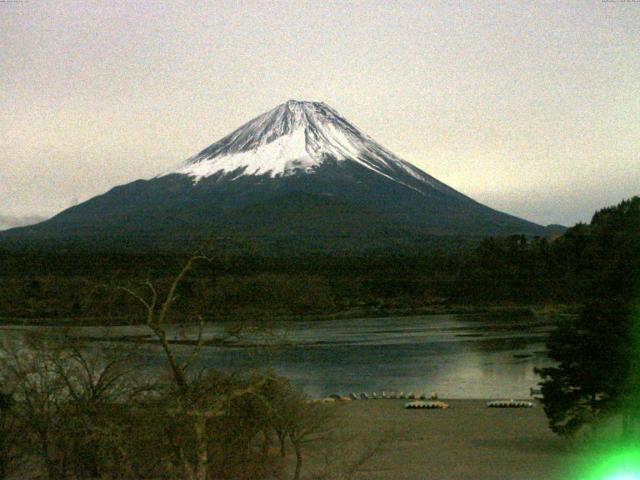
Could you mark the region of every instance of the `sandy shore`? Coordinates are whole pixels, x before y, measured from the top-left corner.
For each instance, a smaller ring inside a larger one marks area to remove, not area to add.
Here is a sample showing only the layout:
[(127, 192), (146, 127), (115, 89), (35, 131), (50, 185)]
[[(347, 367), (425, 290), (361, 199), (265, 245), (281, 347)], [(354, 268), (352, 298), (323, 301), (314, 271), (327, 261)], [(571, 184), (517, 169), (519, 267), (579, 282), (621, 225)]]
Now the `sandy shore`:
[(347, 434), (359, 439), (360, 445), (353, 443), (353, 459), (361, 454), (354, 450), (364, 451), (366, 442), (370, 446), (380, 443), (379, 449), (358, 471), (354, 478), (370, 480), (415, 479), (446, 480), (498, 480), (561, 479), (560, 470), (572, 458), (569, 443), (549, 431), (542, 407), (538, 404), (530, 409), (486, 409), (486, 402), (479, 400), (450, 400), (448, 410), (404, 410), (404, 400), (370, 400), (348, 402), (336, 406), (340, 423)]

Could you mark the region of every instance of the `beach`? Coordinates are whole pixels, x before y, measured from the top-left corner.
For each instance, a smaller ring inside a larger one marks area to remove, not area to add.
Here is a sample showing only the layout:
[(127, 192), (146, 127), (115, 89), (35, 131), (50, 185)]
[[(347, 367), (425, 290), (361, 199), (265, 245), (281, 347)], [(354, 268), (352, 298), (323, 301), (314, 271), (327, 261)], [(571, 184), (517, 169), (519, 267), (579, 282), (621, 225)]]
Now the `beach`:
[(508, 480), (561, 479), (563, 469), (572, 458), (570, 443), (549, 430), (542, 406), (536, 402), (534, 408), (487, 408), (484, 400), (444, 400), (450, 407), (444, 410), (404, 410), (405, 400), (357, 400), (336, 405), (337, 419), (348, 438), (360, 439), (351, 443), (351, 462), (363, 461), (353, 478), (370, 480), (413, 479), (448, 480)]

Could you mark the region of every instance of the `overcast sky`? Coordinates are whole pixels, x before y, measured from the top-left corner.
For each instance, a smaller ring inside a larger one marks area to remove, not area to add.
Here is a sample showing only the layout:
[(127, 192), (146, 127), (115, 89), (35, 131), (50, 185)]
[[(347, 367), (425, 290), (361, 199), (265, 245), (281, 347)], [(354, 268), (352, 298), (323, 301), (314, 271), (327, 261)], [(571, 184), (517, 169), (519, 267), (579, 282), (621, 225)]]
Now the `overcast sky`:
[(259, 114), (289, 99), (325, 101), (380, 144), (456, 189), (488, 205), (542, 224), (588, 221), (593, 211), (640, 192), (640, 3), (620, 0), (524, 1), (346, 1), (280, 2), (144, 1), (0, 0), (0, 219), (50, 215), (118, 185), (167, 170)]

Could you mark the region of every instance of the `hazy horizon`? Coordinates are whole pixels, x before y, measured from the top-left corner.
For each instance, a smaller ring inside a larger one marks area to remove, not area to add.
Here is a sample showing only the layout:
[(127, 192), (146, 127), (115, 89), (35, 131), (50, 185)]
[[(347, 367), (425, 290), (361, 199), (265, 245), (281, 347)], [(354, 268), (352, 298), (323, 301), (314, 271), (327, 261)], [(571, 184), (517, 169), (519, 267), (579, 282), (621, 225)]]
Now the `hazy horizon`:
[(174, 2), (170, 4), (84, 1), (0, 3), (0, 70), (3, 136), (0, 141), (0, 228), (54, 214), (120, 184), (165, 172), (256, 116), (289, 99), (324, 101), (389, 150), (463, 193), (491, 207), (542, 224), (588, 222), (594, 211), (640, 193), (640, 95), (640, 3), (586, 1), (513, 3), (492, 1), (455, 5), (448, 3), (398, 2), (390, 6), (382, 2), (319, 3), (315, 2)]

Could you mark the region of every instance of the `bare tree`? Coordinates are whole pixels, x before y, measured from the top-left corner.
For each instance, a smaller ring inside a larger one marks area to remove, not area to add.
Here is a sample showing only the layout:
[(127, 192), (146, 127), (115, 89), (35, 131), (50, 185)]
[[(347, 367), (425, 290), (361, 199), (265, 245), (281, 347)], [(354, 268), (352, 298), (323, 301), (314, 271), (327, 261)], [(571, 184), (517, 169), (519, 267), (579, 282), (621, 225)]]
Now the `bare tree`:
[(295, 454), (294, 480), (301, 480), (304, 457), (311, 447), (328, 438), (333, 429), (333, 409), (327, 405), (310, 401), (287, 381), (269, 372), (237, 378), (222, 377), (214, 372), (197, 373), (193, 367), (205, 344), (203, 318), (199, 315), (197, 338), (185, 360), (180, 361), (167, 334), (170, 312), (177, 299), (176, 291), (196, 262), (209, 260), (205, 255), (197, 254), (190, 257), (169, 286), (167, 293), (162, 295), (152, 281), (146, 281), (142, 290), (120, 287), (144, 307), (146, 324), (159, 341), (168, 364), (171, 380), (167, 386), (164, 410), (167, 447), (170, 451), (174, 467), (185, 478), (192, 480), (204, 480), (229, 458), (213, 456), (213, 452), (223, 450), (211, 442), (229, 441), (220, 431), (216, 433), (214, 428), (229, 429), (236, 437), (232, 443), (240, 447), (240, 452), (246, 452), (252, 440), (262, 431), (263, 439), (261, 453), (264, 459), (268, 454), (272, 430), (279, 439), (281, 457), (286, 457), (286, 444), (290, 443)]
[(15, 406), (15, 401), (11, 393), (0, 392), (0, 480), (4, 480), (7, 477), (14, 465), (16, 445), (15, 446), (16, 436), (16, 431), (15, 418), (13, 410)]
[(5, 340), (0, 358), (1, 366), (2, 383), (12, 389), (12, 394), (16, 401), (14, 413), (27, 437), (21, 445), (31, 447), (24, 453), (27, 457), (34, 455), (43, 461), (49, 479), (63, 478), (63, 459), (58, 448), (56, 435), (62, 428), (62, 412), (66, 398), (63, 382), (55, 375), (49, 351), (42, 348), (42, 337), (31, 335), (20, 341)]
[(133, 297), (146, 309), (146, 324), (151, 330), (159, 341), (163, 349), (176, 386), (183, 394), (189, 390), (189, 382), (186, 372), (197, 357), (203, 345), (203, 326), (204, 322), (202, 316), (198, 317), (199, 323), (198, 338), (187, 360), (179, 362), (167, 338), (166, 325), (171, 307), (177, 300), (176, 290), (181, 282), (197, 261), (210, 260), (205, 255), (197, 254), (190, 257), (173, 281), (163, 300), (159, 299), (159, 291), (149, 279), (144, 284), (148, 291), (146, 295), (125, 287), (118, 287)]
[(42, 331), (28, 334), (21, 338), (5, 339), (0, 357), (0, 373), (2, 384), (11, 389), (14, 403), (10, 412), (19, 424), (13, 428), (23, 431), (22, 453), (28, 462), (33, 457), (41, 459), (49, 479), (63, 479), (72, 471), (77, 478), (97, 478), (101, 473), (101, 454), (109, 449), (103, 448), (111, 436), (104, 433), (115, 427), (116, 421), (110, 414), (118, 404), (128, 404), (147, 387), (142, 388), (133, 378), (135, 367), (132, 352), (126, 349), (95, 345), (84, 350), (77, 340), (66, 336), (56, 340), (48, 339)]
[(176, 290), (196, 262), (209, 260), (207, 256), (199, 253), (190, 257), (171, 284), (164, 298), (160, 299), (160, 294), (151, 281), (144, 282), (148, 294), (141, 293), (125, 287), (119, 287), (137, 300), (146, 310), (146, 324), (160, 342), (172, 375), (172, 383), (175, 388), (174, 407), (168, 410), (168, 415), (186, 420), (190, 425), (194, 441), (194, 453), (185, 452), (185, 445), (177, 440), (175, 427), (166, 428), (170, 444), (174, 453), (175, 462), (186, 478), (196, 480), (206, 480), (209, 462), (207, 426), (211, 419), (225, 415), (227, 406), (234, 400), (245, 395), (255, 394), (267, 380), (266, 378), (257, 379), (255, 383), (231, 389), (221, 393), (215, 386), (209, 383), (210, 377), (195, 375), (189, 371), (197, 358), (204, 344), (203, 330), (204, 324), (202, 316), (198, 316), (198, 334), (197, 339), (186, 360), (179, 361), (169, 340), (166, 331), (170, 310), (177, 299)]

